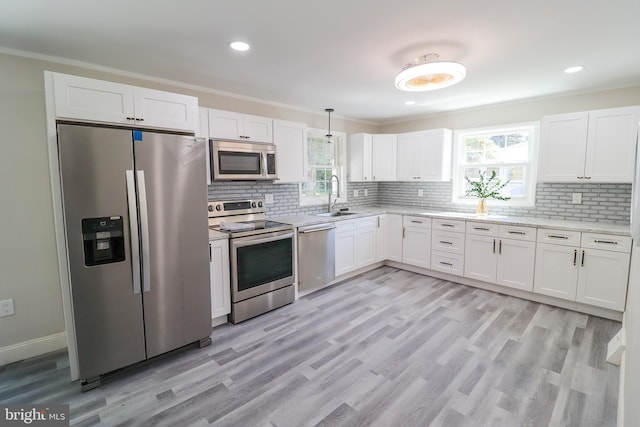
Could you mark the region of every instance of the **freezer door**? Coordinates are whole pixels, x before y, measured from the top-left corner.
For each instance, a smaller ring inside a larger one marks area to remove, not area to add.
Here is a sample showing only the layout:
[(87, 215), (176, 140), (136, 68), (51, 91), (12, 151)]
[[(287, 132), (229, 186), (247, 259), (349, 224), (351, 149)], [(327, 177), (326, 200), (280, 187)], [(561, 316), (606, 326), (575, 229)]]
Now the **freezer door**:
[(140, 211), (143, 293), (147, 356), (151, 357), (210, 336), (211, 332), (211, 316), (210, 297), (205, 140), (179, 135), (134, 131), (134, 152)]
[[(131, 230), (137, 234), (137, 223), (129, 218), (128, 194), (134, 196), (132, 141), (131, 131), (75, 125), (59, 124), (58, 129), (58, 141), (64, 212), (74, 319), (76, 331), (80, 378), (88, 379), (145, 359), (144, 334), (141, 293), (137, 290), (133, 279), (134, 269), (132, 265), (139, 255), (131, 251)], [(86, 230), (83, 237), (83, 222)], [(127, 170), (130, 179), (127, 184)], [(136, 216), (134, 205), (132, 212)]]

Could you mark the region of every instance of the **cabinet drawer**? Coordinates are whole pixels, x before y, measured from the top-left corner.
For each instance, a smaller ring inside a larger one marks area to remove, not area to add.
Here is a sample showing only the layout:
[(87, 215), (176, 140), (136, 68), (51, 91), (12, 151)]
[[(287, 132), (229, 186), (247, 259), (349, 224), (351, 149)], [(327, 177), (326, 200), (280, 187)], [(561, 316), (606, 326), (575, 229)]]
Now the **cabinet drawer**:
[(581, 248), (588, 248), (608, 250), (618, 252), (630, 253), (631, 249), (631, 237), (592, 233), (582, 233)]
[(439, 230), (458, 232), (465, 233), (465, 221), (460, 220), (438, 219), (432, 219), (432, 229), (435, 230), (441, 229)]
[(336, 221), (335, 223), (336, 229), (336, 233), (347, 232), (351, 232), (355, 231), (356, 227), (356, 220), (345, 220), (341, 221)]
[(431, 228), (431, 219), (429, 218), (409, 216), (403, 216), (403, 226), (406, 227), (429, 228)]
[(533, 227), (519, 226), (503, 225), (499, 225), (499, 236), (501, 237), (519, 240), (534, 241), (536, 240), (536, 236), (537, 228)]
[(452, 274), (461, 276), (463, 275), (464, 259), (464, 254), (456, 254), (445, 252), (435, 251), (432, 252), (431, 269), (434, 270)]
[(464, 249), (465, 235), (462, 233), (451, 232), (439, 230), (432, 230), (432, 250), (441, 251), (453, 253), (464, 254)]
[(570, 231), (550, 229), (542, 229), (538, 229), (537, 238), (537, 242), (555, 244), (569, 246), (579, 246), (580, 244), (581, 233), (576, 231)]
[(483, 235), (497, 235), (499, 231), (499, 227), (498, 224), (478, 222), (466, 222), (466, 233), (472, 234)]

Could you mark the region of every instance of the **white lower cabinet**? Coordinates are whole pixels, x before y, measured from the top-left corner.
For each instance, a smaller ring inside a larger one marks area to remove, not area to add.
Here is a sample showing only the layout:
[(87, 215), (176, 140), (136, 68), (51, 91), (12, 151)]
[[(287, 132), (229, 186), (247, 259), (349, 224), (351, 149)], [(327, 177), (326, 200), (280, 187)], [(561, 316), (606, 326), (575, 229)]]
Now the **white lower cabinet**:
[(349, 220), (345, 221), (340, 221), (336, 222), (335, 239), (335, 273), (336, 277), (354, 270), (356, 267), (356, 225), (355, 220)]
[[(465, 242), (465, 265), (464, 276), (470, 278), (518, 289), (529, 291), (533, 290), (535, 258), (535, 243), (536, 229), (531, 227), (508, 226), (504, 225), (497, 226), (493, 224), (487, 225), (476, 223), (468, 223), (467, 230), (474, 234), (467, 234)], [(512, 236), (515, 238), (504, 238), (500, 236)]]
[(431, 265), (431, 220), (428, 218), (404, 216), (403, 221), (402, 263), (429, 269)]
[[(576, 237), (572, 236), (556, 244), (538, 242), (536, 252), (536, 262), (534, 292), (624, 312), (627, 291), (630, 254), (631, 238), (624, 236), (601, 235), (590, 233), (582, 233), (581, 246), (562, 244), (568, 241), (576, 242)], [(562, 231), (545, 230), (541, 235), (561, 235)], [(596, 249), (601, 247), (606, 249)]]
[(376, 259), (376, 247), (375, 243), (376, 239), (377, 217), (367, 217), (356, 220), (356, 268), (360, 268), (375, 263)]
[(209, 241), (210, 258), (211, 303), (212, 319), (229, 314), (231, 310), (230, 293), (229, 255), (229, 244), (227, 239)]
[(386, 230), (386, 259), (397, 262), (402, 262), (403, 242), (403, 219), (402, 215), (394, 214), (385, 214)]

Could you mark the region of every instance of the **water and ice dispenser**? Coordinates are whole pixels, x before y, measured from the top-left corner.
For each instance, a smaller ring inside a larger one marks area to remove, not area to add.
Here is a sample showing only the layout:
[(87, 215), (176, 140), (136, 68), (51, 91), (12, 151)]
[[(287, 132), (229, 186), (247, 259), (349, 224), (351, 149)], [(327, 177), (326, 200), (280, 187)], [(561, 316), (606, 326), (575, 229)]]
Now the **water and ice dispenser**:
[(111, 217), (89, 218), (82, 219), (82, 229), (84, 245), (84, 256), (85, 266), (91, 266), (119, 262), (125, 260), (125, 250), (123, 220), (122, 216), (113, 216)]

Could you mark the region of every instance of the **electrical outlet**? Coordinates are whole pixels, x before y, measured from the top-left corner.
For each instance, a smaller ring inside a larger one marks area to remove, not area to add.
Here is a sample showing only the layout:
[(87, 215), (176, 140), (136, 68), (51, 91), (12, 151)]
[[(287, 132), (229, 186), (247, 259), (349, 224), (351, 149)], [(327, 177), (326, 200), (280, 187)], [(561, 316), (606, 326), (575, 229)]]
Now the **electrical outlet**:
[(8, 299), (10, 300), (6, 300), (0, 301), (0, 317), (10, 316), (15, 314), (14, 308), (13, 299)]
[(423, 197), (424, 195), (424, 190), (422, 189), (418, 189), (418, 197)]
[(264, 196), (266, 205), (267, 204), (273, 204), (274, 202), (274, 198), (273, 194), (265, 194)]
[(354, 189), (353, 192), (353, 197), (358, 197), (359, 195), (359, 191), (358, 189)]
[(582, 204), (582, 193), (572, 193), (572, 204)]
[(367, 197), (368, 195), (368, 189), (364, 189), (364, 196)]

